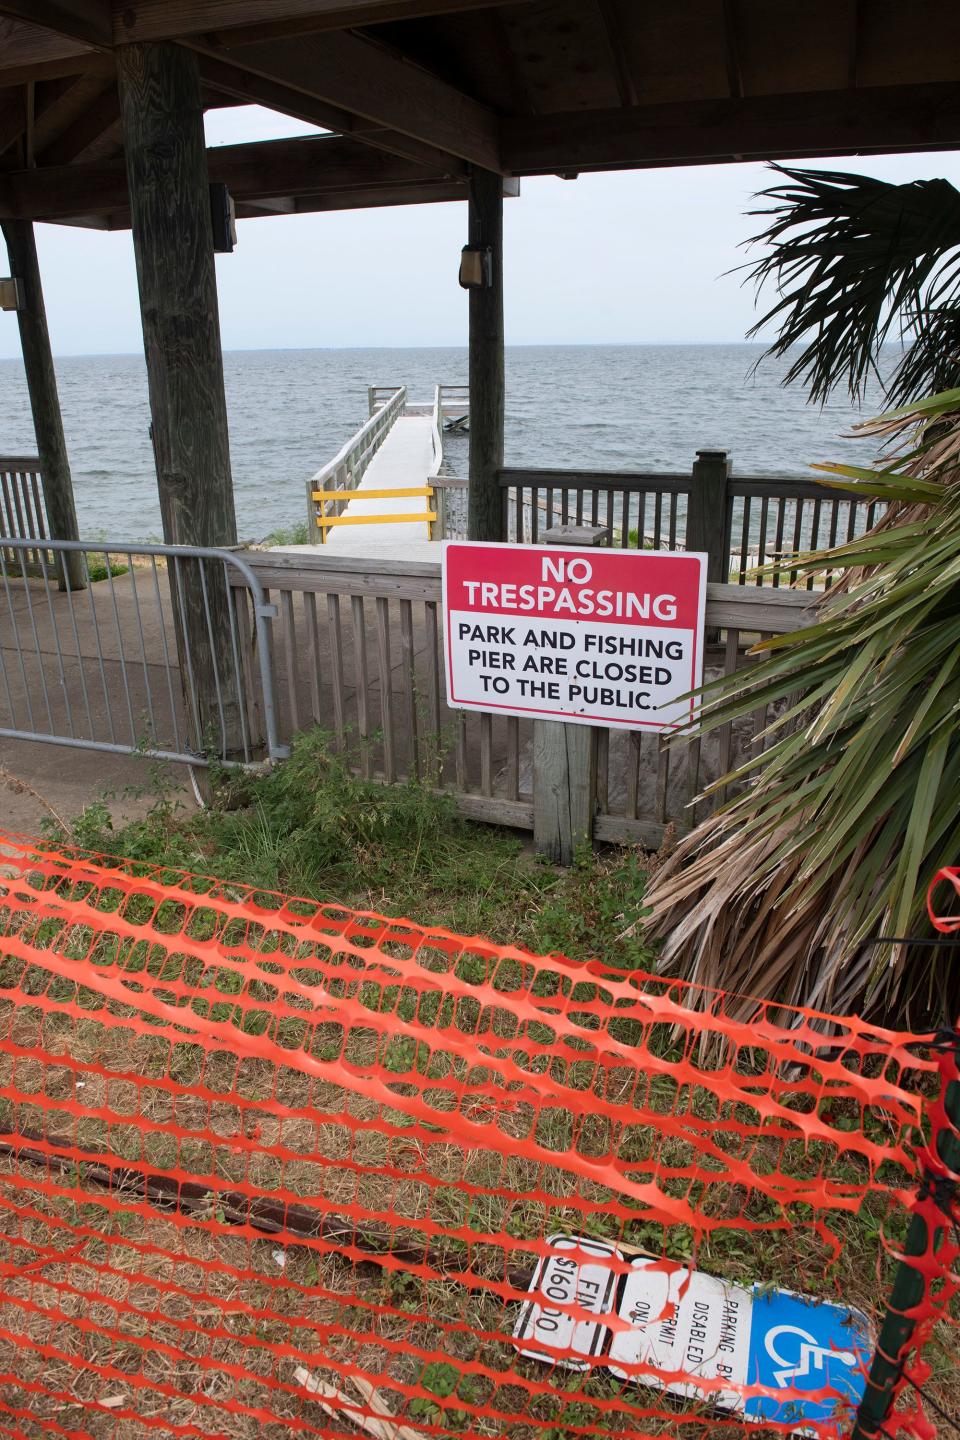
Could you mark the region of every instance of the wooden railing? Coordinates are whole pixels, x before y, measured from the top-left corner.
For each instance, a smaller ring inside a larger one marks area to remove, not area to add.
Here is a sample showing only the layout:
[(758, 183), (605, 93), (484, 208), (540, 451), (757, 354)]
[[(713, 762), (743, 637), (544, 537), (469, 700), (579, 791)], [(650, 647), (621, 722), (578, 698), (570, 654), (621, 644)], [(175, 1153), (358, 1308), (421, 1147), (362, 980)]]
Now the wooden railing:
[(452, 427), (461, 430), (469, 423), (470, 394), (468, 385), (459, 385), (443, 384), (438, 387), (438, 405), (441, 422), (448, 420), (454, 422)]
[(310, 544), (324, 543), (326, 536), (328, 499), (314, 499), (315, 493), (324, 496), (331, 492), (348, 492), (354, 490), (395, 422), (403, 414), (407, 389), (401, 387), (387, 391), (374, 386), (370, 392), (371, 416), (331, 461), (306, 482), (309, 536)]
[(442, 436), (444, 412), (443, 407), (443, 386), (436, 385), (431, 420), (432, 473), (439, 474), (443, 461), (443, 441)]
[(883, 512), (884, 504), (855, 498), (812, 480), (767, 477), (735, 477), (725, 451), (700, 451), (688, 475), (551, 470), (505, 469), (499, 472), (504, 501), (503, 535), (523, 543), (538, 543), (544, 531), (558, 524), (572, 523), (604, 526), (610, 530), (610, 543), (617, 548), (701, 549), (710, 555), (710, 579), (722, 583), (782, 585), (796, 581), (797, 572), (756, 581), (747, 572), (771, 560), (839, 544), (865, 532)]
[(403, 387), (399, 386), (368, 386), (368, 414), (372, 417), (381, 409), (389, 403), (392, 398), (396, 396)]
[[(462, 811), (475, 818), (530, 829), (533, 824), (531, 721), (450, 710), (445, 701), (440, 563), (371, 561), (325, 552), (315, 557), (264, 552), (247, 555), (262, 585), (279, 604), (274, 691), (282, 741), (313, 724), (329, 729), (337, 746), (361, 775), (388, 783), (414, 778), (449, 791)], [(599, 733), (599, 803), (595, 831), (598, 839), (659, 845), (669, 825), (683, 831), (695, 817), (690, 803), (701, 787), (753, 752), (769, 717), (761, 707), (751, 717), (714, 735), (667, 747), (656, 736), (610, 730)], [(707, 651), (706, 674), (728, 673), (751, 663), (745, 649), (760, 635), (793, 631), (806, 621), (810, 597), (796, 592), (712, 583), (708, 588), (707, 625), (718, 638)]]
[[(44, 497), (42, 473), (39, 459), (35, 457), (0, 457), (0, 534), (19, 539), (45, 539), (49, 535)], [(17, 569), (32, 575), (40, 574), (43, 567), (40, 552), (31, 550), (6, 553), (7, 564), (11, 564), (15, 558)]]
[(432, 539), (467, 539), (467, 503), (469, 483), (466, 478), (436, 475), (430, 475), (428, 482), (432, 488), (437, 517), (432, 534)]

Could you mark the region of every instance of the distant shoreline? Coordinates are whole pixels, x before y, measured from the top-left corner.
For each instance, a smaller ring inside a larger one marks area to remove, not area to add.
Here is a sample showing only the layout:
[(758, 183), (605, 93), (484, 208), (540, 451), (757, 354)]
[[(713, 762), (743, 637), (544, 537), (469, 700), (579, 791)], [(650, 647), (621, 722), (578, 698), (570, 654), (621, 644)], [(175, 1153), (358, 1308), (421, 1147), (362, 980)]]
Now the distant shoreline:
[[(509, 343), (504, 347), (507, 352), (521, 350), (673, 349), (734, 348), (764, 350), (766, 346), (764, 341), (718, 340), (714, 341), (618, 341), (568, 342), (562, 341)], [(467, 353), (467, 344), (444, 345), (396, 345), (236, 347), (223, 349), (223, 356), (253, 354), (367, 354), (371, 352), (420, 353), (426, 351)], [(123, 351), (87, 352), (56, 352), (54, 359), (123, 359), (142, 356), (142, 350), (132, 349)], [(14, 355), (0, 356), (0, 363), (19, 363), (21, 357)]]
[[(505, 347), (506, 352), (541, 350), (667, 350), (671, 351), (733, 349), (764, 352), (768, 346), (767, 340), (667, 341), (645, 340), (641, 341), (576, 341), (526, 342), (508, 343)], [(420, 354), (427, 352), (467, 355), (467, 344), (442, 345), (389, 345), (236, 347), (223, 349), (224, 357), (240, 355), (314, 355), (365, 355), (373, 353)], [(84, 352), (55, 352), (55, 360), (99, 360), (143, 358), (142, 348), (122, 351)], [(0, 364), (21, 364), (20, 355), (16, 353), (0, 357)], [(892, 351), (900, 348), (895, 341), (886, 345), (882, 349)]]

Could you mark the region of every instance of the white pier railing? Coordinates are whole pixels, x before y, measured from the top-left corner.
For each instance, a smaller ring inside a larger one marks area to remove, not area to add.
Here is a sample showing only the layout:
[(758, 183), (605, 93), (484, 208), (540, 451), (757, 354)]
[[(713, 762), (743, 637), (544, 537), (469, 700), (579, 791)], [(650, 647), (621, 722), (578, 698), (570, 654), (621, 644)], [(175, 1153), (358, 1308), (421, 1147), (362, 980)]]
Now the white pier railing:
[(407, 392), (405, 386), (387, 389), (372, 387), (369, 392), (371, 411), (369, 419), (343, 447), (334, 458), (306, 482), (310, 544), (325, 542), (327, 529), (336, 517), (328, 513), (327, 506), (335, 501), (325, 498), (334, 492), (353, 491), (359, 485), (371, 462), (397, 420), (404, 412)]
[[(446, 505), (440, 514), (435, 508), (435, 481), (443, 462), (443, 433), (463, 430), (469, 419), (469, 391), (467, 386), (436, 384), (432, 401), (410, 402), (405, 386), (368, 386), (369, 418), (332, 461), (316, 473), (307, 484), (309, 539), (311, 544), (335, 544), (339, 548), (389, 544), (444, 538)], [(420, 510), (410, 501), (426, 501)], [(368, 527), (363, 533), (351, 527)]]

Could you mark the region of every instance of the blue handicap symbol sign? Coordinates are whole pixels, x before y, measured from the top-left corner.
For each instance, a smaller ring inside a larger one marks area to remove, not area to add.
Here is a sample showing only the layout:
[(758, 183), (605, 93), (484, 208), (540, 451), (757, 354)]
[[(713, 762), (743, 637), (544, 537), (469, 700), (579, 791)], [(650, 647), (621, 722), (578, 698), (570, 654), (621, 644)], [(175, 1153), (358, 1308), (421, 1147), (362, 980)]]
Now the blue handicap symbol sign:
[[(863, 1395), (872, 1354), (868, 1323), (861, 1312), (833, 1304), (813, 1302), (786, 1290), (764, 1295), (754, 1294), (747, 1382), (778, 1389), (810, 1392), (810, 1398), (752, 1397), (745, 1404), (744, 1415), (749, 1418), (801, 1425), (832, 1420), (844, 1411), (855, 1410)], [(817, 1394), (828, 1388), (838, 1394), (826, 1397)]]

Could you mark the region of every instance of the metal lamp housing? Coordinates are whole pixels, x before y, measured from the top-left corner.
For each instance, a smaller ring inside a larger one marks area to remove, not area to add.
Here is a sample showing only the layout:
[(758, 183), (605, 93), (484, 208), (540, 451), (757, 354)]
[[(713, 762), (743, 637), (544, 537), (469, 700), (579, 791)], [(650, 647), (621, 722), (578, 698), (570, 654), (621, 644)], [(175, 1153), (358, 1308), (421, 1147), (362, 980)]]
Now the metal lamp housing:
[(483, 289), (492, 287), (493, 275), (493, 256), (491, 247), (466, 245), (462, 249), (459, 276), (459, 285), (465, 289)]

